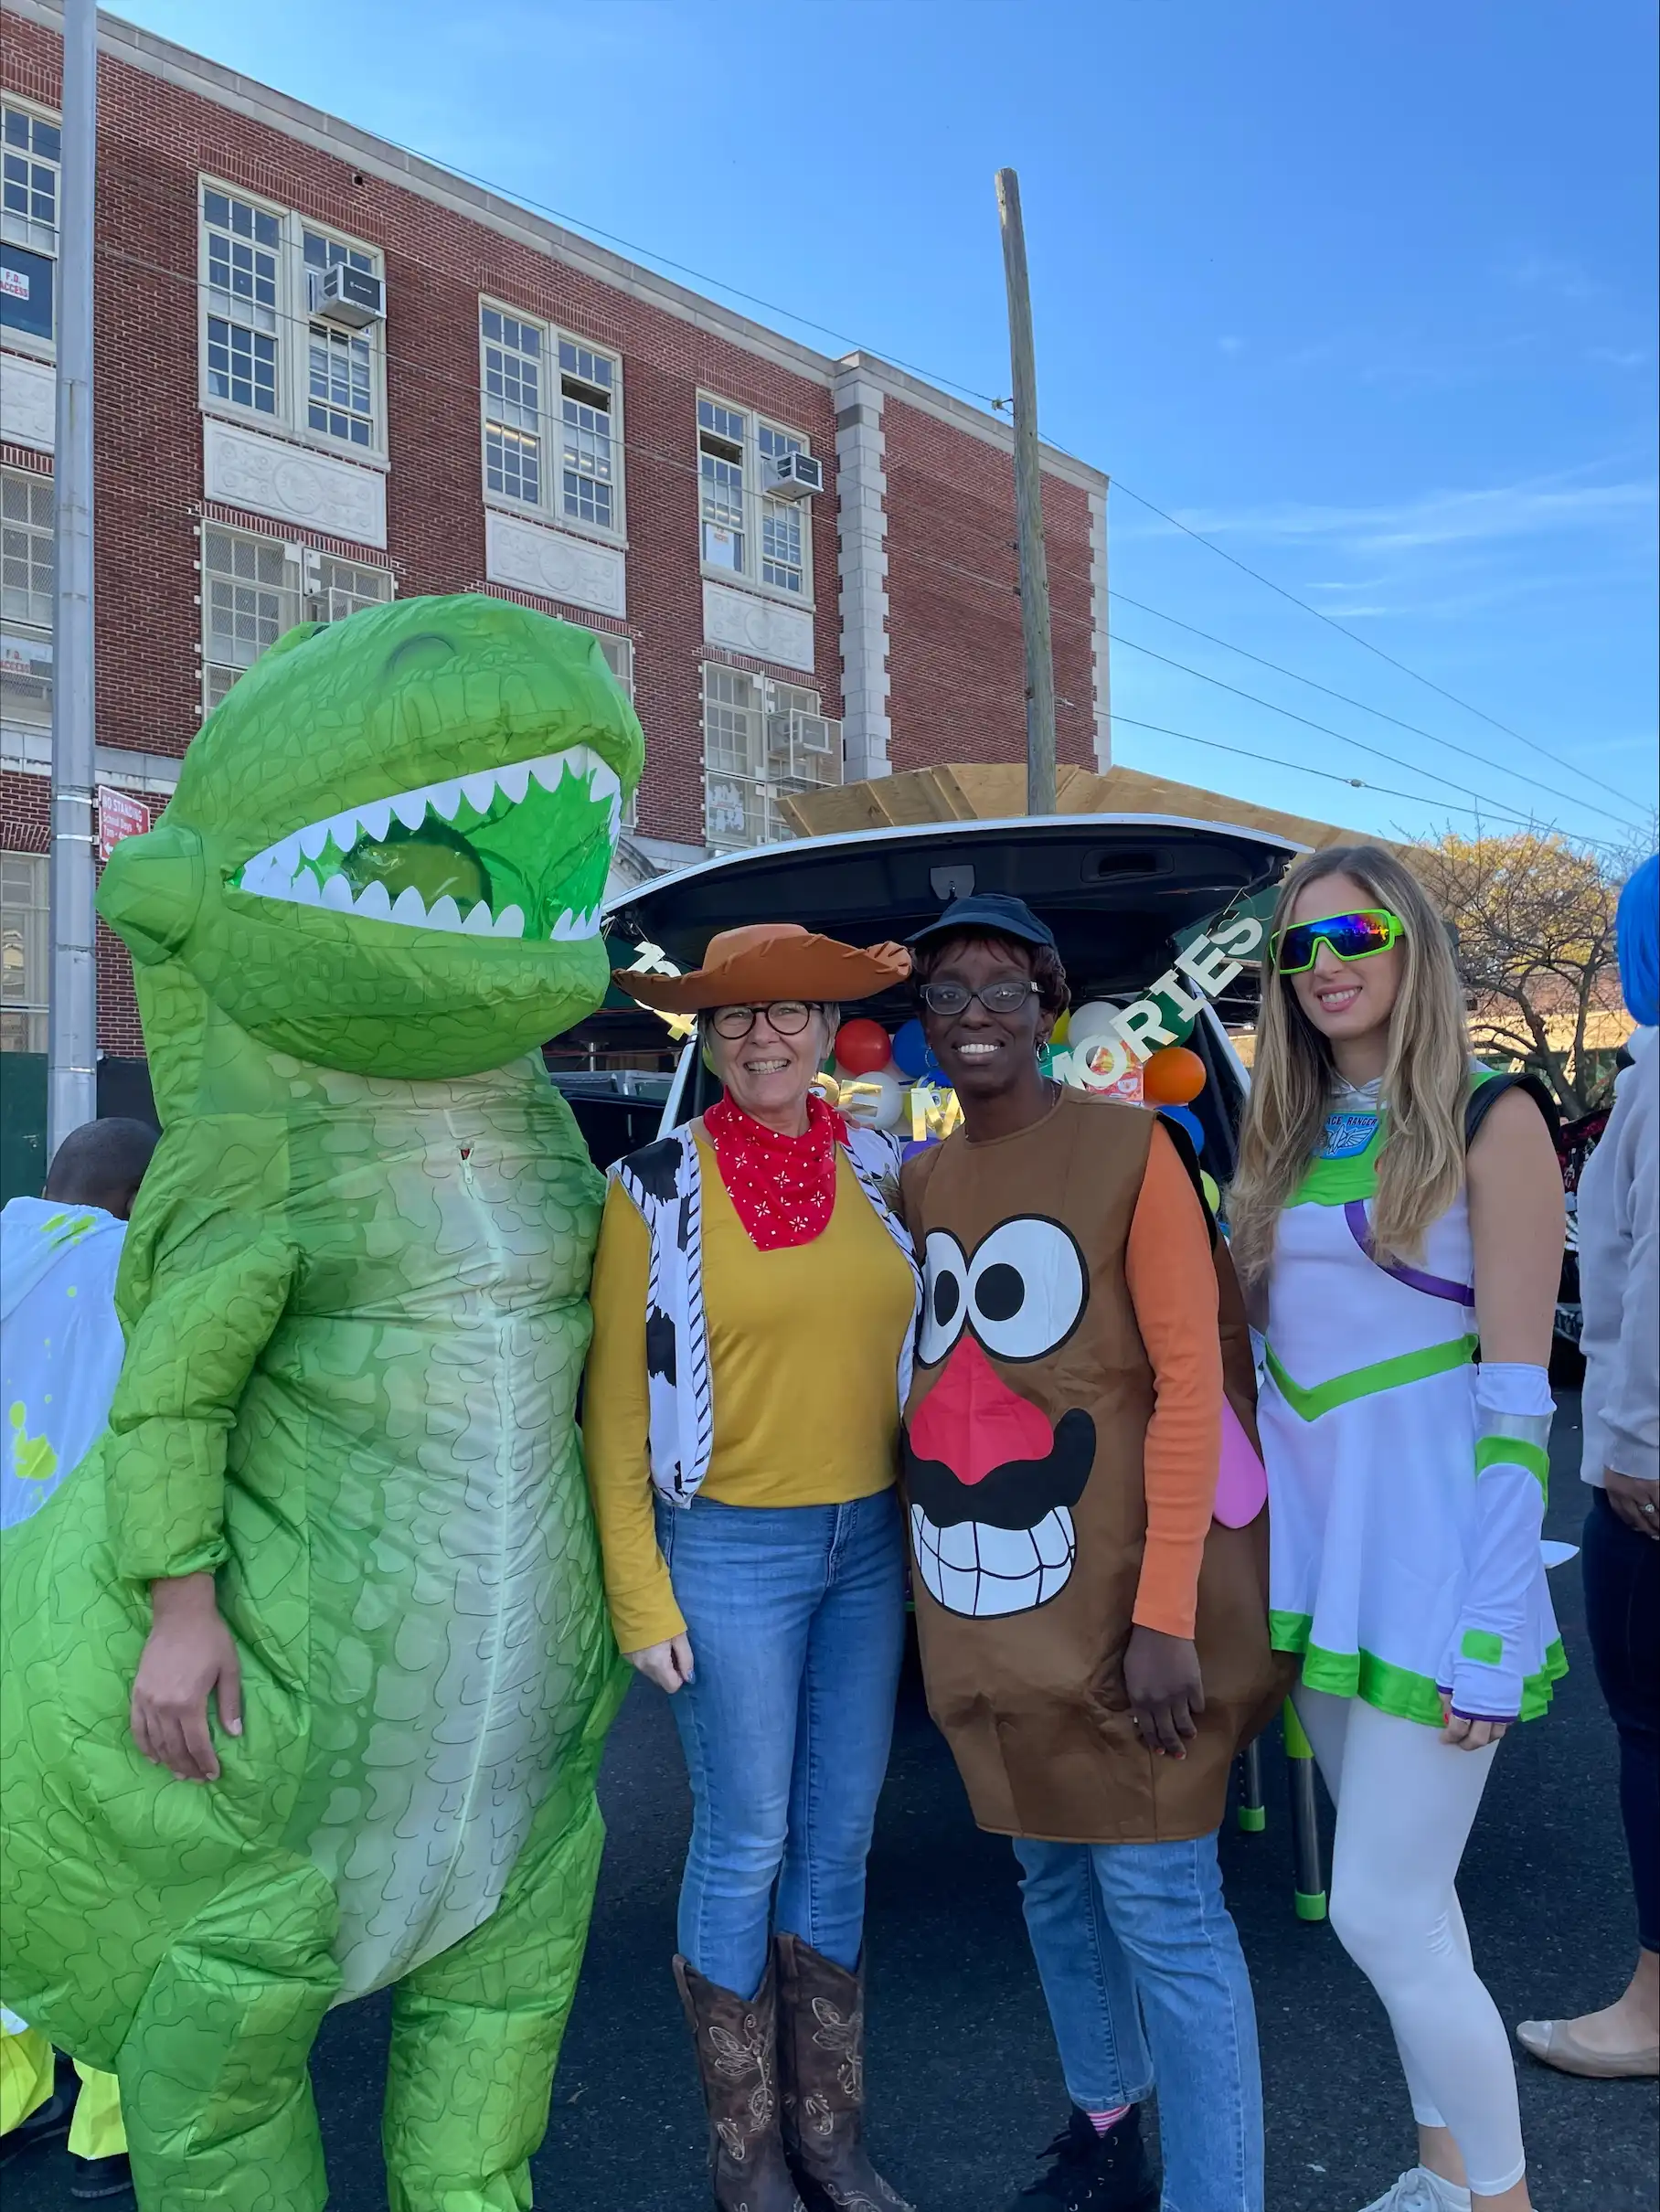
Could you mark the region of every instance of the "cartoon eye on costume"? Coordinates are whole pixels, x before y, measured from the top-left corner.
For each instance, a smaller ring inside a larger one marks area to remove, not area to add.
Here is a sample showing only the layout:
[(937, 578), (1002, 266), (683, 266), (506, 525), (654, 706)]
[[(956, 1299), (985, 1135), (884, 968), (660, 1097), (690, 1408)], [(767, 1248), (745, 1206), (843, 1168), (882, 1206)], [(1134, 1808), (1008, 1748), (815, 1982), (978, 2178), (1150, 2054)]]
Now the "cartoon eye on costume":
[(1080, 1249), (1069, 1231), (1059, 1223), (1041, 1217), (1019, 1217), (1003, 1223), (977, 1247), (968, 1276), (967, 1303), (974, 1332), (993, 1357), (1012, 1361), (1033, 1361), (1055, 1350), (1075, 1328), (1087, 1299), (1087, 1277)]
[(924, 1296), (916, 1355), (921, 1363), (931, 1367), (945, 1357), (961, 1333), (967, 1312), (968, 1264), (961, 1246), (949, 1232), (936, 1228), (928, 1234), (923, 1252)]

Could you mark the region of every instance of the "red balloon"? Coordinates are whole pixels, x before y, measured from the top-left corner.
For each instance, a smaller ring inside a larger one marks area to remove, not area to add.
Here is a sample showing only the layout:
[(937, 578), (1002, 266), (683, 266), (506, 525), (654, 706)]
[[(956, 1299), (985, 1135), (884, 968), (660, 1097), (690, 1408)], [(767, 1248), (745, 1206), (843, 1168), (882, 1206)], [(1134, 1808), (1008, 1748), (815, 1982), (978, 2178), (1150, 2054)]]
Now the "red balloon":
[(857, 1075), (870, 1074), (887, 1067), (891, 1058), (891, 1039), (880, 1024), (873, 1019), (862, 1017), (845, 1022), (837, 1032), (835, 1048), (837, 1062), (850, 1073)]
[(1143, 1068), (1144, 1098), (1147, 1103), (1161, 1105), (1186, 1105), (1204, 1087), (1208, 1077), (1204, 1063), (1197, 1054), (1183, 1046), (1172, 1046), (1151, 1054)]

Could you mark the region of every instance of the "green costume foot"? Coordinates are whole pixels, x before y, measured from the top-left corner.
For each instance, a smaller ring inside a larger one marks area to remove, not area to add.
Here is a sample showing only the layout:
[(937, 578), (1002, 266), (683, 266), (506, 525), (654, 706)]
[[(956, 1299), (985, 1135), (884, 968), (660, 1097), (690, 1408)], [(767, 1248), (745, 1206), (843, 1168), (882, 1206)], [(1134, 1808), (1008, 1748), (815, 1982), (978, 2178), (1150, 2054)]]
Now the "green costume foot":
[[(622, 802), (642, 765), (639, 727), (588, 633), (484, 596), (405, 602), (290, 633), (246, 675), (203, 728), (156, 828), (115, 849), (100, 908), (132, 949), (164, 1136), (129, 1228), (116, 1294), (128, 1347), (107, 1436), (0, 1553), (0, 1838), (6, 1891), (0, 1996), (80, 2060), (117, 2071), (144, 2212), (306, 2212), (325, 2193), (305, 2058), (328, 2004), (399, 1983), (387, 2131), (395, 2203), (405, 2212), (482, 2212), (522, 2205), (587, 1927), (601, 1838), (593, 1777), (625, 1675), (609, 1632), (573, 1411), (591, 1324), (585, 1297), (603, 1187), (535, 1048), (600, 1003), (607, 975), (597, 917)], [(244, 1733), (214, 1736), (221, 1779), (193, 1785), (143, 1760), (127, 1718), (154, 1579), (209, 1570), (242, 1667)]]

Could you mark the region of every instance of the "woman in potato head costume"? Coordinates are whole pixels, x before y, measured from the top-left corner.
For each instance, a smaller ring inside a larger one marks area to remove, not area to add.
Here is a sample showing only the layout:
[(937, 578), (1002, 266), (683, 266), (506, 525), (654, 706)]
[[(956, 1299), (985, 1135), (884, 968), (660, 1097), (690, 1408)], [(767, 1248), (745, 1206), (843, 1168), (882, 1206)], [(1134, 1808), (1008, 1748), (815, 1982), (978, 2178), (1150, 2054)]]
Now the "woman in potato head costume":
[(927, 1037), (964, 1111), (963, 1129), (906, 1164), (904, 1206), (926, 1281), (904, 1442), (904, 1477), (929, 1706), (951, 1743), (980, 1826), (1015, 1839), (1027, 1919), (1074, 2109), (1031, 2196), (1099, 2212), (1140, 2212), (1158, 2202), (1135, 2108), (1157, 2083), (1168, 2206), (1185, 2212), (1261, 2212), (1261, 2096), (1251, 1989), (1218, 1874), (1216, 1842), (1233, 1756), (1272, 1710), (1284, 1686), (1267, 1638), (1265, 1483), (1254, 1447), (1254, 1395), (1248, 1332), (1225, 1248), (1216, 1245), (1185, 1139), (1155, 1114), (1062, 1090), (1041, 1076), (1036, 1057), (1069, 997), (1052, 934), (1019, 900), (984, 895), (957, 901), (915, 944)]

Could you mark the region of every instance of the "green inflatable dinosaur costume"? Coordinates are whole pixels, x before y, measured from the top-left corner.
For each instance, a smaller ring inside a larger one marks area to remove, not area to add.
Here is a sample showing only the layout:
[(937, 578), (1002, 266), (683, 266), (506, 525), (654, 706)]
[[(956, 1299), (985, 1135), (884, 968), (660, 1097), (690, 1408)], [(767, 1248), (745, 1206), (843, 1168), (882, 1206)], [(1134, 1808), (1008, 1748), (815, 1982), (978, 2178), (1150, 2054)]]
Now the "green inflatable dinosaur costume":
[[(588, 633), (486, 596), (408, 601), (291, 633), (242, 679), (189, 748), (176, 796), (154, 829), (114, 851), (99, 904), (133, 952), (164, 1135), (130, 1228), (117, 1292), (128, 1352), (106, 1437), (4, 1550), (0, 1995), (78, 2058), (116, 2071), (144, 2212), (314, 2212), (327, 2194), (306, 2058), (329, 2005), (396, 1983), (384, 2136), (393, 2212), (505, 2212), (523, 2206), (585, 1938), (602, 1836), (594, 1775), (624, 1675), (607, 1624), (573, 1412), (591, 1324), (585, 1298), (603, 1186), (535, 1048), (598, 1005), (607, 978), (598, 916), (621, 810), (644, 760), (640, 727)], [(150, 1623), (149, 1584), (208, 1569), (241, 1662), (244, 1733), (216, 1732), (218, 1781), (180, 1781), (139, 1754), (128, 1703)]]

